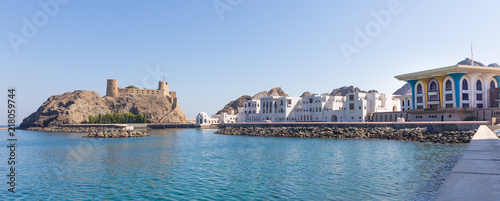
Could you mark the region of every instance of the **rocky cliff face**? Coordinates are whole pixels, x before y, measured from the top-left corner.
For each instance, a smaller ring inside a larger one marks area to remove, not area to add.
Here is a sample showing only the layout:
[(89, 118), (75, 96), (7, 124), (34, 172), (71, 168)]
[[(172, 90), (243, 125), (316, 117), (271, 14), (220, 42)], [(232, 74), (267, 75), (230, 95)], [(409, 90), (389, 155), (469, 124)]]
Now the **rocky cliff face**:
[(377, 90), (373, 90), (365, 91), (362, 90), (357, 87), (355, 87), (351, 85), (352, 86), (347, 87), (347, 86), (342, 87), (332, 90), (332, 93), (331, 91), (330, 95), (335, 96), (344, 96), (349, 93), (364, 93), (377, 92)]
[(253, 98), (247, 95), (243, 95), (237, 99), (225, 105), (223, 109), (219, 110), (216, 114), (227, 113), (229, 114), (232, 110), (236, 115), (238, 112), (238, 107), (242, 107), (244, 102), (245, 102), (252, 99)]
[[(486, 66), (482, 63), (478, 61), (473, 61), (469, 58), (465, 58), (465, 59), (457, 63), (457, 65), (472, 65), (473, 62), (473, 66)], [(490, 67), (500, 67), (497, 63), (492, 63), (488, 65), (487, 66)]]
[(97, 93), (93, 91), (78, 90), (73, 92), (67, 92), (61, 95), (55, 95), (50, 97), (39, 107), (37, 111), (26, 117), (20, 125), (22, 128), (56, 126), (62, 124), (77, 124), (88, 120), (88, 115), (94, 115), (110, 113), (121, 113), (130, 112), (134, 114), (144, 114), (147, 118), (148, 122), (160, 122), (164, 123), (175, 122), (184, 122), (186, 117), (184, 113), (180, 107), (172, 108), (172, 102), (167, 98), (150, 96), (132, 95), (123, 95), (117, 98), (111, 97), (102, 97)]
[(393, 93), (393, 95), (407, 95), (411, 94), (411, 87), (409, 83), (404, 84), (401, 88), (400, 88)]
[(300, 97), (303, 98), (301, 97), (306, 97), (312, 95), (309, 91), (305, 91), (305, 93), (304, 91)]

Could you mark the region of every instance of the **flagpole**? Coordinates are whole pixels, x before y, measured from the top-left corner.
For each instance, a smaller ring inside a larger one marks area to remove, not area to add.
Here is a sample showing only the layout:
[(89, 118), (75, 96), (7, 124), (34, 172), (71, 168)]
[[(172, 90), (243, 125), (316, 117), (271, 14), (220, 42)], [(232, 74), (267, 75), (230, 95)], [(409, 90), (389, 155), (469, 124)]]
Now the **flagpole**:
[(471, 65), (474, 66), (473, 53), (473, 46), (471, 41)]

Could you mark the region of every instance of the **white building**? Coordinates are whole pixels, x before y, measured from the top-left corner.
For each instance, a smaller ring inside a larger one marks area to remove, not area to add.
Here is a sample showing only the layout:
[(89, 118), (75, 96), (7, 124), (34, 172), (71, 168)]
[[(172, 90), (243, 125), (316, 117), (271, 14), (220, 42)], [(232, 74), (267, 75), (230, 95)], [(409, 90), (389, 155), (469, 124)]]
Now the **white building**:
[(401, 111), (401, 107), (399, 99), (392, 95), (382, 94), (373, 92), (369, 93), (350, 93), (345, 96), (313, 95), (305, 97), (292, 97), (270, 96), (260, 98), (260, 100), (251, 100), (244, 102), (243, 107), (238, 108), (238, 122), (264, 122), (268, 121), (277, 122), (362, 122), (370, 120), (370, 115), (375, 112)]
[(237, 115), (224, 113), (213, 115), (210, 117), (204, 112), (203, 111), (199, 113), (196, 118), (196, 125), (203, 125), (220, 124), (235, 123), (236, 121)]

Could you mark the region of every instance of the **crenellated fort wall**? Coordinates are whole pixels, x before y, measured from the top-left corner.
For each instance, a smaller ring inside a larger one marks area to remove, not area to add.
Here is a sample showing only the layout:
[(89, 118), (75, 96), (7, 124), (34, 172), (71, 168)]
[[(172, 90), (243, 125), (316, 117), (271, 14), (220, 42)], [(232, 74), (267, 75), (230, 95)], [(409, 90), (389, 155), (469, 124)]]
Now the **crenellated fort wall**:
[(173, 109), (177, 107), (177, 101), (176, 92), (170, 92), (169, 90), (169, 86), (168, 82), (159, 81), (159, 83), (158, 90), (146, 89), (139, 89), (123, 88), (119, 88), (118, 85), (118, 81), (115, 79), (108, 79), (107, 81), (107, 85), (106, 96), (109, 97), (119, 97), (119, 96), (124, 94), (139, 95), (156, 96), (169, 98), (173, 105)]

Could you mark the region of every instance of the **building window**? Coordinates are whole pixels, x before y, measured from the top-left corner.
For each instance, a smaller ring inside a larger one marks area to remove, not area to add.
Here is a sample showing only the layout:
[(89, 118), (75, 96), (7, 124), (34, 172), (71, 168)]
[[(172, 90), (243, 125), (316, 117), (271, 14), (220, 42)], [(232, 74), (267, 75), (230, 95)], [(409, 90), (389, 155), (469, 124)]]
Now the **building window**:
[(469, 104), (467, 103), (465, 103), (461, 106), (465, 107), (469, 107)]
[(477, 108), (483, 108), (483, 104), (477, 104)]
[(429, 101), (439, 101), (438, 96), (436, 95), (430, 95), (429, 97)]
[(466, 79), (465, 78), (462, 82), (462, 90), (468, 90), (468, 83)]
[(477, 80), (476, 85), (476, 90), (478, 91), (482, 91), (482, 82), (479, 80)]
[(483, 99), (483, 98), (482, 94), (477, 94), (476, 97), (477, 102), (478, 101), (482, 101)]
[(452, 94), (445, 94), (445, 100), (448, 101), (452, 101), (453, 99), (453, 98)]
[(354, 95), (350, 94), (352, 95), (349, 95), (349, 100), (352, 100), (350, 101), (354, 100)]
[(462, 96), (462, 100), (466, 101), (470, 99), (469, 98), (468, 93), (463, 93)]
[(433, 81), (430, 83), (430, 87), (428, 88), (430, 88), (430, 92), (437, 92), (437, 85), (435, 81)]
[(422, 85), (418, 84), (420, 85), (417, 85), (417, 94), (422, 94)]
[(490, 83), (490, 88), (496, 88), (495, 82), (492, 80)]
[(417, 97), (417, 103), (423, 103), (423, 97), (419, 96), (421, 97)]
[(352, 110), (354, 110), (354, 103), (350, 103), (349, 105), (349, 109)]
[(453, 104), (446, 104), (445, 107), (448, 108), (453, 108)]
[(452, 84), (450, 80), (447, 80), (446, 84), (445, 85), (445, 91), (452, 91)]

